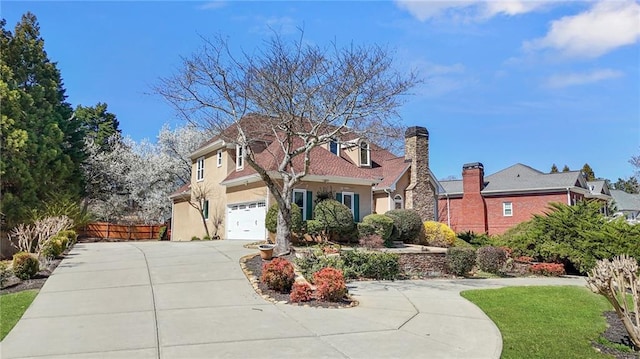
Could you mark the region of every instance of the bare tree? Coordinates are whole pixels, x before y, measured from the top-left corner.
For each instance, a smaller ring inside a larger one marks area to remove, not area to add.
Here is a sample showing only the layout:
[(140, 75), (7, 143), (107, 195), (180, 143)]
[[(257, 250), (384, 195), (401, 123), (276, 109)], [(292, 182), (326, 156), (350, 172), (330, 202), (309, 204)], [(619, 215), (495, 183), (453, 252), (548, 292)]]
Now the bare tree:
[(204, 182), (199, 182), (192, 185), (190, 190), (191, 194), (188, 204), (199, 212), (206, 235), (206, 236), (211, 238), (209, 227), (207, 223), (208, 219), (210, 219), (214, 230), (214, 239), (217, 235), (219, 239), (218, 231), (222, 223), (223, 217), (223, 213), (219, 207), (220, 199), (214, 187), (212, 187)]
[[(373, 138), (379, 141), (391, 135), (401, 133), (396, 109), (401, 105), (401, 99), (419, 81), (414, 73), (403, 74), (394, 70), (391, 56), (388, 50), (379, 46), (349, 46), (341, 49), (335, 45), (326, 49), (304, 42), (301, 34), (299, 40), (288, 42), (277, 36), (266, 42), (264, 47), (240, 56), (233, 55), (226, 40), (220, 37), (213, 40), (203, 39), (204, 45), (202, 50), (183, 60), (182, 70), (171, 77), (162, 78), (154, 90), (170, 102), (185, 120), (220, 134), (223, 139), (242, 148), (245, 162), (258, 173), (279, 205), (275, 253), (279, 254), (289, 253), (292, 188), (309, 172), (311, 151), (316, 147), (347, 136)], [(261, 116), (260, 120), (246, 121), (251, 113)], [(266, 144), (271, 144), (265, 151)]]

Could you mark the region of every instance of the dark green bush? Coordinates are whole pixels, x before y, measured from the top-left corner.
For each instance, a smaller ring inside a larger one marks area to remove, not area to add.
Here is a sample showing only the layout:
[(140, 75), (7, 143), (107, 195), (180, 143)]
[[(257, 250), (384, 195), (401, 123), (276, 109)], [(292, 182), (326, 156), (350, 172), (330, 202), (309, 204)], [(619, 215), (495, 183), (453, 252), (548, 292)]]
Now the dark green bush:
[(489, 246), (494, 244), (490, 236), (484, 233), (478, 234), (472, 231), (467, 231), (465, 232), (461, 232), (456, 234), (458, 238), (472, 245), (477, 248), (483, 246)]
[(304, 253), (301, 257), (297, 257), (294, 261), (302, 274), (307, 280), (312, 281), (314, 273), (324, 268), (330, 267), (342, 269), (344, 268), (344, 263), (340, 256), (334, 255), (328, 256), (323, 253), (321, 249), (313, 252)]
[(352, 212), (343, 204), (335, 200), (328, 199), (322, 201), (317, 204), (314, 210), (314, 219), (320, 222), (323, 231), (327, 238), (344, 241), (352, 241), (357, 234)]
[(23, 252), (18, 252), (13, 257), (13, 263), (12, 265), (14, 274), (20, 279), (25, 280), (32, 278), (38, 273), (39, 269), (39, 262), (38, 258), (34, 255), (29, 253)]
[(470, 272), (473, 268), (476, 263), (476, 250), (472, 248), (451, 247), (447, 251), (447, 264), (450, 271), (454, 274), (459, 276), (463, 276)]
[(200, 237), (196, 236), (192, 236), (191, 241), (200, 241), (201, 239)]
[(370, 235), (375, 234), (379, 235), (382, 239), (386, 247), (390, 247), (394, 244), (391, 236), (393, 232), (393, 226), (394, 224), (393, 219), (387, 216), (378, 214), (371, 214), (364, 217), (361, 223), (358, 223), (359, 238), (363, 238)]
[(552, 262), (568, 264), (568, 268), (573, 267), (580, 273), (585, 274), (594, 267), (597, 260), (604, 259), (610, 259), (621, 254), (627, 254), (637, 259), (640, 258), (640, 246), (637, 241), (640, 236), (640, 226), (627, 223), (623, 219), (611, 220), (600, 213), (601, 204), (595, 201), (591, 202), (584, 201), (572, 206), (557, 203), (551, 204), (549, 212), (544, 215), (535, 215), (531, 221), (524, 222), (509, 230), (499, 238), (499, 243), (513, 249), (513, 256), (529, 256), (540, 262)]
[[(303, 227), (302, 213), (300, 208), (293, 202), (291, 205), (291, 226), (290, 230), (295, 233), (300, 233)], [(277, 203), (270, 207), (266, 215), (265, 222), (265, 226), (269, 232), (273, 233), (277, 233), (277, 219), (279, 208)]]
[(399, 209), (397, 210), (392, 210), (385, 213), (384, 215), (392, 219), (394, 224), (393, 227), (392, 240), (398, 240), (407, 243), (418, 243), (419, 241), (420, 235), (423, 230), (423, 223), (417, 211), (409, 209)]
[(382, 280), (392, 280), (397, 279), (400, 273), (399, 255), (395, 253), (375, 252), (366, 252), (355, 250), (348, 250), (340, 252), (344, 264), (343, 271), (346, 278), (364, 278)]
[(477, 249), (477, 263), (480, 270), (490, 273), (498, 274), (502, 269), (507, 261), (508, 257), (507, 251), (503, 248), (491, 246), (487, 246)]
[(74, 230), (65, 230), (58, 233), (59, 236), (63, 236), (67, 238), (69, 241), (70, 245), (75, 244), (77, 241), (78, 235), (76, 231)]
[(167, 226), (162, 226), (159, 228), (158, 235), (158, 240), (166, 240), (167, 228)]

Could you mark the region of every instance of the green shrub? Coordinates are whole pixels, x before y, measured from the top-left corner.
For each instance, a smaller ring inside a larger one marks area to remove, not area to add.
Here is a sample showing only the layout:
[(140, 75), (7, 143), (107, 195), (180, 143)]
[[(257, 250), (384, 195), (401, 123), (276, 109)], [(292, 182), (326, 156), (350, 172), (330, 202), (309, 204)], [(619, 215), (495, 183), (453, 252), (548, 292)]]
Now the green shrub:
[(420, 235), (423, 230), (423, 223), (417, 211), (408, 209), (400, 209), (396, 210), (392, 210), (385, 213), (384, 215), (392, 219), (394, 224), (393, 227), (392, 240), (398, 240), (407, 243), (418, 243)]
[(41, 249), (40, 254), (43, 258), (52, 259), (59, 257), (63, 252), (65, 248), (64, 247), (63, 242), (68, 240), (67, 238), (58, 235), (51, 238), (44, 243)]
[(457, 233), (457, 237), (462, 240), (471, 245), (477, 248), (482, 246), (486, 246), (493, 245), (493, 242), (490, 236), (484, 233), (478, 234), (472, 231), (463, 232)]
[(427, 245), (431, 246), (440, 247), (450, 247), (454, 245), (456, 237), (456, 235), (454, 231), (446, 225), (446, 224), (434, 221), (427, 221), (422, 225), (424, 225), (425, 233), (424, 237)]
[(383, 247), (384, 247), (385, 243), (384, 242), (380, 236), (376, 234), (370, 234), (363, 237), (360, 237), (359, 244), (360, 246), (370, 250), (379, 249)]
[(490, 273), (498, 274), (502, 269), (506, 263), (508, 258), (508, 253), (504, 248), (491, 246), (485, 246), (487, 247), (482, 247), (477, 250), (477, 263), (480, 270)]
[(384, 215), (378, 214), (371, 214), (364, 217), (361, 223), (358, 224), (359, 237), (362, 238), (372, 234), (376, 234), (382, 238), (386, 247), (391, 247), (393, 243), (392, 237), (394, 221), (389, 217)]
[(167, 226), (162, 226), (159, 228), (158, 235), (158, 240), (164, 240), (166, 239), (167, 231)]
[(58, 233), (59, 237), (60, 236), (66, 237), (68, 239), (69, 245), (72, 245), (76, 243), (77, 241), (78, 235), (76, 231), (74, 230), (65, 230)]
[(640, 247), (637, 242), (640, 237), (640, 226), (627, 223), (623, 218), (616, 220), (611, 220), (600, 213), (601, 205), (598, 201), (590, 202), (584, 201), (572, 206), (556, 203), (550, 204), (550, 211), (543, 215), (535, 215), (531, 221), (524, 222), (509, 230), (499, 238), (499, 243), (513, 249), (514, 256), (527, 256), (542, 262), (558, 262), (568, 264), (573, 267), (579, 272), (585, 274), (594, 267), (597, 260), (604, 259), (610, 259), (620, 254), (627, 254), (635, 258), (640, 258)]
[(203, 236), (202, 240), (205, 241), (210, 241), (211, 239), (212, 238), (208, 235), (204, 235), (206, 236)]
[(340, 252), (343, 262), (343, 269), (345, 278), (364, 278), (382, 280), (392, 280), (397, 279), (400, 273), (399, 255), (395, 253), (375, 252), (366, 252), (355, 250), (348, 250)]
[(324, 226), (323, 226), (322, 222), (321, 222), (317, 220), (307, 220), (306, 223), (306, 233), (312, 236), (321, 236), (323, 231)]
[(347, 293), (346, 283), (342, 271), (334, 268), (325, 268), (313, 274), (313, 281), (316, 286), (316, 295), (319, 300), (336, 302), (342, 300)]
[(202, 239), (196, 236), (192, 236), (191, 241), (199, 241)]
[(23, 252), (18, 252), (13, 257), (13, 263), (12, 265), (14, 274), (20, 279), (25, 280), (32, 278), (38, 273), (39, 269), (39, 262), (38, 258), (34, 255), (29, 253)]
[(352, 241), (357, 234), (356, 228), (351, 210), (343, 204), (335, 200), (329, 199), (321, 201), (317, 204), (314, 210), (314, 219), (320, 222), (322, 230), (325, 236), (330, 239)]
[(290, 291), (295, 280), (294, 267), (290, 262), (283, 258), (276, 258), (266, 263), (262, 267), (261, 281), (266, 284), (269, 288), (283, 293)]
[(333, 255), (329, 256), (325, 255), (321, 250), (316, 250), (318, 251), (304, 253), (301, 257), (297, 257), (294, 261), (302, 274), (307, 280), (312, 281), (313, 275), (316, 272), (327, 267), (339, 268), (340, 269), (344, 268), (344, 263), (340, 256)]
[(0, 287), (3, 286), (7, 279), (11, 277), (13, 275), (13, 271), (10, 265), (10, 261), (0, 261)]
[(453, 247), (460, 247), (469, 248), (473, 248), (473, 246), (469, 243), (463, 240), (458, 237), (457, 236), (454, 242)]
[(452, 247), (447, 250), (447, 254), (446, 258), (448, 267), (451, 272), (452, 273), (459, 276), (463, 276), (470, 272), (473, 268), (476, 262), (476, 253), (475, 249), (471, 248), (464, 248)]
[[(300, 208), (293, 202), (291, 205), (291, 226), (290, 230), (295, 233), (300, 233), (303, 227), (302, 213)], [(277, 233), (277, 219), (279, 208), (277, 203), (272, 205), (267, 212), (265, 220), (265, 226), (269, 232), (273, 233)]]

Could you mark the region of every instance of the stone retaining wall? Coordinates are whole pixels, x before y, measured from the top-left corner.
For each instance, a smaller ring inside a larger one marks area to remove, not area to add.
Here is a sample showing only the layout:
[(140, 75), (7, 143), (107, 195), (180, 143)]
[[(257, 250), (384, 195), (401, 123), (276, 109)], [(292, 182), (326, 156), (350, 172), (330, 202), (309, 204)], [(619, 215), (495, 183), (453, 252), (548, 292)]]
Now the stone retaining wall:
[(400, 267), (403, 273), (411, 277), (447, 277), (451, 275), (448, 272), (445, 253), (399, 253), (400, 257)]

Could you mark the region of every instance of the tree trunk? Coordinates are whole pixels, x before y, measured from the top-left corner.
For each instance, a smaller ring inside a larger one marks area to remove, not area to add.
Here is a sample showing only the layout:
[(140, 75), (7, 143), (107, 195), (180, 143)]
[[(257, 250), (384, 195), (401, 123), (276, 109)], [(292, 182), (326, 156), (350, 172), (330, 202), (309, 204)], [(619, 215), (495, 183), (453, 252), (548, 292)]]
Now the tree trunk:
[(291, 193), (290, 186), (287, 180), (285, 178), (283, 185), (282, 192), (282, 196), (277, 196), (278, 208), (276, 239), (274, 253), (277, 256), (285, 255), (290, 253), (291, 229)]
[(210, 238), (209, 230), (208, 228), (204, 214), (205, 213), (201, 210), (200, 209), (200, 213), (203, 225), (205, 230), (206, 236)]

